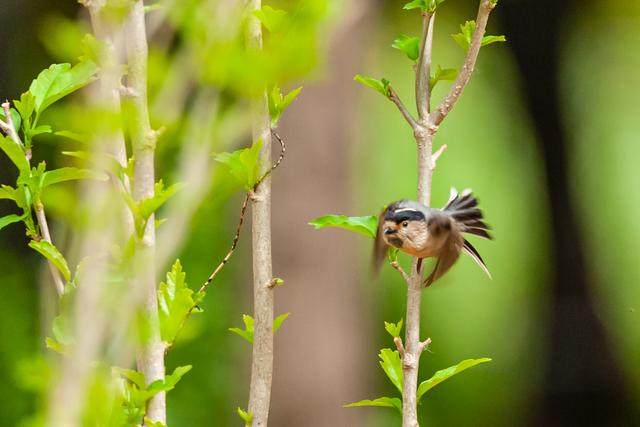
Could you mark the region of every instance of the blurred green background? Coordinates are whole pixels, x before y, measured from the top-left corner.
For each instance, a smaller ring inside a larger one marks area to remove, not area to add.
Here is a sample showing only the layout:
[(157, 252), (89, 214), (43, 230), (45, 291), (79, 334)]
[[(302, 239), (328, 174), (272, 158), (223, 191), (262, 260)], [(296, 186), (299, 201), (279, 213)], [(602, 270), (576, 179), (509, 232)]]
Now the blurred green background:
[[(422, 333), (434, 342), (421, 361), (421, 378), (466, 358), (490, 357), (494, 360), (433, 389), (419, 410), (425, 426), (640, 425), (640, 269), (635, 262), (640, 250), (640, 179), (638, 134), (640, 111), (640, 3), (620, 0), (590, 1), (502, 0), (490, 21), (490, 33), (507, 35), (508, 43), (484, 47), (471, 83), (436, 137), (436, 145), (448, 144), (434, 175), (432, 203), (435, 207), (445, 203), (450, 187), (474, 189), (496, 240), (474, 242), (494, 275), (489, 281), (469, 258), (463, 258), (450, 273), (424, 293)], [(383, 328), (383, 320), (395, 322), (404, 316), (405, 285), (395, 271), (385, 266), (379, 280), (369, 279), (370, 240), (338, 230), (314, 231), (305, 223), (323, 214), (369, 215), (393, 200), (416, 197), (415, 147), (410, 131), (391, 103), (351, 80), (355, 73), (387, 77), (407, 104), (412, 104), (413, 78), (409, 61), (389, 45), (398, 34), (418, 34), (421, 25), (415, 14), (402, 11), (402, 1), (332, 2), (320, 37), (323, 42), (315, 70), (299, 82), (306, 88), (284, 117), (280, 132), (288, 143), (288, 157), (274, 178), (274, 273), (287, 281), (277, 292), (277, 312), (293, 313), (276, 337), (276, 364), (271, 423), (275, 426), (399, 426), (398, 414), (382, 408), (340, 408), (343, 403), (395, 393), (377, 364), (377, 349), (393, 346)], [(203, 302), (204, 313), (194, 318), (189, 335), (168, 354), (167, 367), (193, 363), (194, 368), (169, 395), (169, 423), (174, 426), (240, 426), (234, 408), (247, 405), (250, 346), (226, 329), (241, 324), (241, 313), (251, 313), (249, 234), (247, 225), (239, 250)], [(21, 228), (16, 224), (0, 231), (0, 365), (4, 380), (0, 392), (0, 426), (17, 425), (36, 409), (35, 397), (15, 378), (20, 362), (44, 350), (43, 336), (47, 334), (46, 287), (38, 285), (45, 274), (40, 258), (28, 249)], [(41, 69), (58, 60), (44, 48), (50, 16), (81, 17), (77, 4), (67, 1), (3, 0), (0, 22), (0, 97), (16, 99)], [(232, 238), (241, 199), (222, 197), (214, 184), (189, 225), (187, 239), (179, 254), (191, 286), (196, 289), (225, 253)], [(448, 68), (460, 65), (463, 53), (448, 35), (458, 32), (458, 24), (475, 17), (476, 1), (447, 0), (437, 18), (434, 62)], [(159, 175), (171, 176), (178, 147), (167, 141), (158, 156)], [(63, 163), (55, 142), (39, 147), (37, 156), (54, 165)], [(64, 241), (64, 211), (53, 217), (55, 235)], [(4, 157), (0, 161), (0, 182), (14, 179)], [(439, 83), (435, 99), (444, 95), (448, 83)], [(211, 147), (230, 148), (227, 141), (214, 141)], [(3, 215), (10, 205), (0, 204)], [(153, 72), (162, 77), (162, 66)]]

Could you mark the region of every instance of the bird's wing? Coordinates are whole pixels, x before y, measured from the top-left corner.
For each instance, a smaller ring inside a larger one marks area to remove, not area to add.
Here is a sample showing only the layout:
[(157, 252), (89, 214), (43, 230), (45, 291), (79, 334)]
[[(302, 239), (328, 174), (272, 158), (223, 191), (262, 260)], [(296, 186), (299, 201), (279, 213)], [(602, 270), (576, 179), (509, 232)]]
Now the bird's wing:
[(376, 236), (374, 245), (373, 264), (373, 268), (375, 273), (379, 272), (380, 267), (386, 256), (388, 246), (383, 239), (383, 229), (382, 231), (386, 209), (381, 212), (379, 216)]
[(463, 240), (459, 231), (452, 231), (443, 246), (441, 250), (433, 270), (424, 282), (425, 286), (429, 286), (430, 285), (444, 274), (451, 268), (458, 258), (463, 245)]

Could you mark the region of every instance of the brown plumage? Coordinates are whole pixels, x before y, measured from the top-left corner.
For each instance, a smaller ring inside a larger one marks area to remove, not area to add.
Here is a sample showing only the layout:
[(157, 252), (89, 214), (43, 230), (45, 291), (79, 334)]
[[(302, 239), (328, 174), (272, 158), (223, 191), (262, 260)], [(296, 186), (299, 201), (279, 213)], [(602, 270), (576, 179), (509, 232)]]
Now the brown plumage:
[(380, 214), (374, 252), (374, 262), (377, 269), (384, 259), (388, 246), (394, 247), (405, 253), (419, 258), (419, 267), (423, 258), (433, 257), (437, 258), (436, 265), (424, 282), (427, 287), (449, 270), (457, 260), (462, 251), (471, 256), (482, 269), (491, 277), (485, 263), (475, 248), (463, 236), (463, 232), (491, 240), (490, 229), (484, 222), (482, 212), (477, 206), (478, 202), (472, 195), (470, 190), (466, 190), (459, 194), (452, 188), (451, 196), (446, 205), (441, 209), (430, 208), (418, 202), (407, 200), (401, 200), (390, 205)]

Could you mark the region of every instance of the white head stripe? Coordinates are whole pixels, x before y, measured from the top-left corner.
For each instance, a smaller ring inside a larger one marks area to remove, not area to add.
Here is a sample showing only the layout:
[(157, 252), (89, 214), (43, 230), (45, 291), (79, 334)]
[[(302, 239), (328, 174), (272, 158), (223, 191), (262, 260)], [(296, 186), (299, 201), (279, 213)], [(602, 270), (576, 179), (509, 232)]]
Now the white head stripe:
[(418, 210), (411, 208), (401, 208), (403, 209), (398, 209), (393, 212), (395, 213), (408, 211), (413, 212), (418, 212)]

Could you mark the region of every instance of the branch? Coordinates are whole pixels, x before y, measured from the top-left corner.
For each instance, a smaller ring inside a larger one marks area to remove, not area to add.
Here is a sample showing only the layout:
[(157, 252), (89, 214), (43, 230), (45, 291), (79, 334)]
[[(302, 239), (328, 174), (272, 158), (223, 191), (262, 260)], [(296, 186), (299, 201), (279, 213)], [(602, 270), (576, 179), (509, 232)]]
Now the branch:
[(489, 16), (496, 4), (488, 0), (481, 0), (476, 20), (476, 29), (473, 35), (471, 43), (461, 70), (449, 92), (439, 105), (436, 110), (429, 118), (429, 127), (435, 130), (454, 107), (467, 84), (474, 70), (475, 65), (481, 46)]
[[(133, 197), (137, 201), (154, 196), (155, 175), (154, 160), (156, 137), (150, 126), (147, 97), (147, 61), (148, 51), (146, 35), (144, 6), (142, 0), (137, 0), (132, 4), (125, 26), (125, 41), (128, 64), (127, 84), (137, 95), (127, 100), (130, 104), (130, 133), (134, 164)], [(141, 267), (136, 284), (144, 294), (143, 311), (149, 323), (149, 337), (138, 351), (137, 358), (138, 369), (144, 373), (146, 383), (149, 384), (157, 380), (164, 380), (165, 374), (164, 357), (165, 347), (160, 338), (155, 271), (155, 235), (154, 216), (152, 215), (147, 223), (142, 239), (137, 239), (136, 252)], [(148, 401), (146, 414), (150, 420), (166, 424), (166, 392), (159, 392)]]
[(6, 122), (0, 120), (0, 129), (7, 135), (17, 144), (22, 147), (23, 144), (18, 134), (14, 124), (12, 115), (10, 109), (10, 103), (6, 100), (2, 105), (6, 120)]
[(444, 152), (448, 148), (447, 144), (443, 144), (437, 151), (432, 154), (431, 165), (431, 170), (433, 171), (436, 167), (436, 163), (439, 158)]
[(410, 280), (409, 276), (407, 274), (403, 269), (399, 263), (398, 261), (393, 261), (391, 264), (391, 266), (399, 272), (402, 276), (405, 281), (409, 284)]
[(403, 116), (408, 123), (414, 131), (419, 125), (408, 110), (395, 91), (390, 85), (389, 87), (389, 99), (396, 105)]
[(430, 100), (431, 96), (430, 89), (430, 74), (432, 50), (433, 30), (435, 19), (435, 13), (431, 13), (425, 12), (423, 22), (423, 32), (421, 41), (420, 54), (416, 73), (415, 96), (420, 122), (424, 124), (427, 119), (430, 111)]

